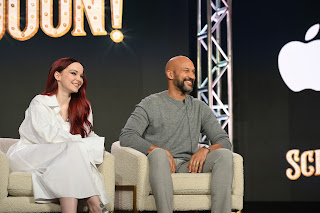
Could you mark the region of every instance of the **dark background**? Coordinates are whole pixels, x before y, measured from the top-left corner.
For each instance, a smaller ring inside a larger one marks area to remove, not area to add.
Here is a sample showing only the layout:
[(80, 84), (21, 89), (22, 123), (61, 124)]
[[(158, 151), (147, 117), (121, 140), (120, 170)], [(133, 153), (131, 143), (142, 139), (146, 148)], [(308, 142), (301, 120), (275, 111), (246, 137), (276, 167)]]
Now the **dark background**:
[[(87, 97), (92, 104), (94, 116), (94, 132), (106, 138), (106, 149), (110, 150), (111, 143), (117, 140), (121, 129), (135, 106), (144, 96), (167, 89), (167, 85), (164, 74), (164, 66), (171, 57), (177, 55), (187, 55), (196, 63), (196, 0), (164, 0), (160, 1), (124, 0), (123, 7), (123, 25), (124, 41), (118, 44), (114, 43), (109, 36), (93, 36), (85, 19), (86, 37), (73, 37), (70, 30), (65, 36), (58, 38), (47, 37), (40, 29), (36, 35), (29, 40), (22, 42), (13, 39), (7, 32), (0, 41), (0, 107), (0, 137), (19, 138), (18, 129), (24, 117), (24, 112), (33, 97), (44, 90), (49, 69), (52, 63), (59, 58), (68, 56), (77, 58), (84, 65), (88, 80), (88, 88)], [(234, 151), (244, 156), (245, 182), (245, 201), (320, 201), (318, 194), (320, 176), (302, 177), (295, 181), (289, 180), (285, 174), (286, 169), (291, 167), (285, 159), (286, 152), (292, 149), (303, 151), (319, 149), (319, 131), (318, 122), (320, 118), (320, 93), (312, 90), (305, 90), (298, 93), (292, 92), (284, 83), (278, 70), (277, 60), (280, 49), (287, 43), (294, 40), (304, 41), (305, 34), (310, 27), (319, 22), (319, 14), (320, 2), (309, 0), (302, 1), (288, 0), (274, 2), (250, 0), (246, 1), (233, 1), (234, 99)], [(109, 2), (106, 1), (106, 29), (110, 34), (111, 26)], [(21, 17), (25, 17), (25, 9), (21, 3)], [(57, 18), (57, 3), (55, 3), (55, 12)], [(24, 26), (23, 19), (20, 25)]]
[[(278, 55), (282, 46), (291, 41), (304, 41), (305, 34), (310, 27), (319, 22), (319, 15), (317, 11), (320, 5), (319, 1), (292, 1), (285, 0), (272, 3), (268, 1), (259, 1), (258, 5), (253, 1), (233, 1), (233, 29), (234, 69), (235, 135), (234, 144), (239, 145), (236, 150), (244, 156), (245, 164), (245, 200), (252, 201), (320, 201), (318, 194), (320, 187), (319, 182), (320, 176), (303, 177), (303, 175), (296, 181), (289, 180), (285, 174), (286, 169), (291, 167), (286, 160), (286, 152), (292, 149), (299, 149), (301, 153), (307, 150), (319, 150), (320, 134), (318, 123), (320, 119), (320, 93), (312, 90), (304, 90), (298, 93), (292, 92), (283, 81), (278, 70)], [(291, 63), (299, 63), (298, 60)]]

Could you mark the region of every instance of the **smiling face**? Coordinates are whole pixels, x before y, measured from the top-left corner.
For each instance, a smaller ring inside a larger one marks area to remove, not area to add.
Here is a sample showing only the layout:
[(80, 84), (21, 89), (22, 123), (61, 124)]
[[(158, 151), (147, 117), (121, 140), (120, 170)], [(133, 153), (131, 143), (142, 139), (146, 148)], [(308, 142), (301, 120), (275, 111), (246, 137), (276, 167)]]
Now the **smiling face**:
[(173, 81), (175, 86), (183, 93), (190, 93), (193, 89), (193, 87), (195, 79), (195, 68), (192, 62), (187, 58), (182, 58), (176, 65), (174, 71), (173, 69), (174, 76)]
[(72, 93), (77, 93), (80, 88), (83, 84), (83, 74), (84, 70), (82, 65), (78, 62), (74, 62), (60, 72), (56, 71), (54, 75), (58, 83), (58, 92), (66, 93), (70, 95)]

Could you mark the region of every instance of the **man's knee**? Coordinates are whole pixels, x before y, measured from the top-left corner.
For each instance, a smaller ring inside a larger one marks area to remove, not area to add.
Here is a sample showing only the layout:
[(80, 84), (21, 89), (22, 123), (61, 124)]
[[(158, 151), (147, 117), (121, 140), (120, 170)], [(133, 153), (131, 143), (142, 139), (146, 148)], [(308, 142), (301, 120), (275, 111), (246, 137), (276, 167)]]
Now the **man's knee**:
[(220, 158), (227, 161), (233, 161), (233, 156), (232, 152), (228, 149), (224, 148), (219, 149), (215, 150), (216, 153), (214, 153), (220, 157), (218, 158)]
[(148, 154), (148, 158), (150, 165), (155, 166), (161, 166), (169, 164), (168, 156), (167, 155), (164, 149), (158, 148), (156, 148)]
[(212, 159), (213, 163), (217, 164), (221, 164), (220, 163), (226, 166), (230, 165), (231, 167), (233, 164), (233, 155), (231, 151), (227, 149), (223, 148), (215, 150), (208, 155), (208, 159)]

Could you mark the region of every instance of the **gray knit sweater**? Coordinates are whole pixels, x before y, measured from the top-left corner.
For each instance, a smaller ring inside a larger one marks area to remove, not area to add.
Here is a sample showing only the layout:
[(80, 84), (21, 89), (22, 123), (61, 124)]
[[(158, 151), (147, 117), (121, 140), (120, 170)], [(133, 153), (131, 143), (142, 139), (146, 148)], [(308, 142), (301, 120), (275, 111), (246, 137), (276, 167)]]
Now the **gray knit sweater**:
[(129, 118), (125, 126), (120, 133), (120, 140), (121, 146), (125, 146), (133, 148), (147, 155), (147, 153), (151, 145), (155, 145), (168, 150), (172, 153), (173, 157), (189, 160), (192, 154), (194, 154), (198, 149), (199, 138), (201, 133), (205, 134), (211, 142), (213, 144), (217, 143), (221, 144), (224, 148), (231, 149), (231, 144), (227, 134), (221, 127), (213, 113), (205, 103), (188, 95), (184, 101), (175, 100), (168, 95), (166, 91), (151, 95), (142, 100), (136, 107), (134, 111)]

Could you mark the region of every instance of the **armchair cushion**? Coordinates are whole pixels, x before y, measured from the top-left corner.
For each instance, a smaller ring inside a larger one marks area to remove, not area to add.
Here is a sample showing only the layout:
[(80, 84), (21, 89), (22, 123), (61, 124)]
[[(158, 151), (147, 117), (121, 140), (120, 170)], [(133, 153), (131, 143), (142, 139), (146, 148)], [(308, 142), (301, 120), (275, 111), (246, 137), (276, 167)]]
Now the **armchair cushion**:
[(8, 192), (9, 196), (33, 196), (32, 177), (31, 173), (19, 172), (14, 172), (9, 175), (9, 177)]
[(210, 195), (210, 184), (211, 174), (209, 173), (202, 173), (198, 174), (192, 173), (175, 173), (171, 175), (172, 177), (173, 185), (174, 195)]

